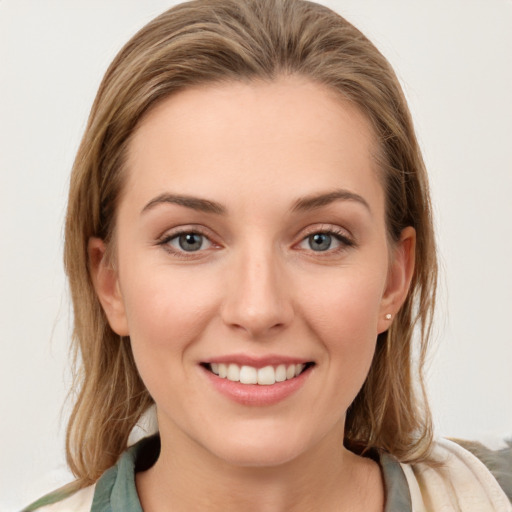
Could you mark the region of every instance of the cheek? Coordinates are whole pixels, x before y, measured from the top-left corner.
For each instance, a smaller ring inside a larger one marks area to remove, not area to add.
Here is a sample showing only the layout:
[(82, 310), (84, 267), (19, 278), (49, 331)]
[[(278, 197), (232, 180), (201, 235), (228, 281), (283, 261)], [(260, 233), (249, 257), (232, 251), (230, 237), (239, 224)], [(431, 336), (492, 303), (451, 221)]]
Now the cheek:
[(157, 404), (167, 404), (172, 410), (180, 411), (186, 402), (183, 393), (187, 393), (187, 376), (183, 360), (193, 358), (193, 350), (216, 310), (217, 297), (211, 282), (189, 273), (170, 271), (169, 267), (154, 265), (148, 269), (130, 273), (130, 278), (124, 281), (123, 293), (133, 355), (139, 373), (147, 389)]
[(370, 273), (358, 273), (347, 270), (346, 275), (332, 276), (321, 293), (318, 280), (315, 286), (308, 286), (309, 291), (303, 290), (302, 295), (308, 298), (307, 302), (303, 302), (303, 311), (309, 328), (323, 344), (328, 358), (328, 363), (333, 371), (329, 374), (336, 382), (333, 391), (344, 408), (348, 407), (364, 382), (372, 361), (378, 332), (378, 323), (380, 312), (380, 302), (385, 284), (382, 272)]
[(317, 279), (310, 282), (306, 282), (303, 289), (300, 293), (306, 299), (302, 304), (311, 323), (323, 332), (328, 340), (338, 339), (339, 343), (348, 342), (353, 343), (357, 340), (374, 339), (378, 333), (377, 326), (379, 318), (381, 301), (385, 284), (385, 278), (382, 272), (365, 273), (348, 269), (337, 274), (328, 275), (323, 283)]
[(194, 276), (190, 273), (180, 272), (175, 269), (171, 272), (169, 268), (155, 266), (145, 272), (132, 272), (132, 277), (124, 281), (123, 294), (130, 336), (135, 352), (142, 358), (154, 358), (165, 353), (170, 354), (174, 353), (179, 354), (199, 337), (215, 312), (218, 300), (215, 283), (210, 280), (201, 279), (199, 275)]

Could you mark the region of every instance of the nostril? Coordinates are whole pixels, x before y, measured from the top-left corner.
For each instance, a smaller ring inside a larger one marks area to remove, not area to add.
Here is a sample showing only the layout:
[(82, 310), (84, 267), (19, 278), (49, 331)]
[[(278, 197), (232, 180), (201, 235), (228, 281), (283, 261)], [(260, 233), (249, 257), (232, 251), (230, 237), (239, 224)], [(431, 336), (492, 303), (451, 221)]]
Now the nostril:
[(265, 248), (253, 240), (250, 249), (239, 253), (240, 257), (234, 264), (225, 284), (225, 292), (220, 312), (225, 324), (237, 329), (241, 329), (254, 337), (260, 337), (271, 332), (279, 331), (288, 326), (293, 315), (289, 293), (290, 288), (286, 282), (286, 274), (281, 267), (278, 256), (268, 250), (268, 240), (264, 239)]

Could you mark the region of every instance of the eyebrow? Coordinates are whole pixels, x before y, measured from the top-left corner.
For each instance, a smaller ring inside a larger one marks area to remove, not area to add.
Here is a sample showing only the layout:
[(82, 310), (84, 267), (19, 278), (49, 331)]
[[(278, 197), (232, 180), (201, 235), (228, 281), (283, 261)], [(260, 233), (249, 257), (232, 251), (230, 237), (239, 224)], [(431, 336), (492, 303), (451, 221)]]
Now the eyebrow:
[[(195, 210), (220, 215), (224, 215), (228, 212), (225, 207), (219, 203), (210, 200), (184, 195), (164, 193), (153, 199), (145, 205), (141, 212), (144, 213), (158, 205), (163, 204), (174, 204)], [(344, 189), (340, 189), (331, 192), (323, 193), (302, 197), (296, 200), (293, 205), (291, 211), (294, 212), (302, 212), (317, 209), (339, 200), (352, 201), (358, 202), (367, 208), (371, 214), (371, 209), (367, 201), (361, 196), (353, 192)]]
[(219, 214), (220, 215), (226, 214), (226, 208), (218, 203), (210, 200), (184, 195), (180, 195), (165, 193), (156, 197), (146, 204), (140, 213), (143, 213), (161, 204), (174, 204), (182, 206), (207, 213)]
[(354, 201), (363, 205), (371, 214), (371, 209), (367, 201), (360, 195), (344, 189), (340, 189), (330, 192), (317, 194), (300, 198), (295, 202), (292, 208), (292, 211), (307, 211), (312, 210), (326, 206), (338, 200), (350, 201)]

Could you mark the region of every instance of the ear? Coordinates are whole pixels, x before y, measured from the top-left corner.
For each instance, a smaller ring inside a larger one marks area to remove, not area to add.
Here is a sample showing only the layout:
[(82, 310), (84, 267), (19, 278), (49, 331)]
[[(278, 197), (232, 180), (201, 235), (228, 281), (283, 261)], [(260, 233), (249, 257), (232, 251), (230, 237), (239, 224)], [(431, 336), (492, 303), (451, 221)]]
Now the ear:
[(126, 316), (123, 298), (120, 290), (117, 272), (109, 260), (105, 243), (100, 238), (89, 238), (88, 247), (88, 251), (90, 270), (91, 276), (96, 293), (106, 315), (111, 328), (115, 332), (121, 336), (127, 336), (129, 333)]
[(406, 299), (414, 272), (415, 260), (416, 232), (413, 227), (406, 227), (402, 232), (399, 240), (393, 249), (392, 258), (389, 268), (386, 286), (381, 303), (380, 313), (378, 323), (378, 334), (386, 331), (390, 326), (393, 318), (398, 312)]

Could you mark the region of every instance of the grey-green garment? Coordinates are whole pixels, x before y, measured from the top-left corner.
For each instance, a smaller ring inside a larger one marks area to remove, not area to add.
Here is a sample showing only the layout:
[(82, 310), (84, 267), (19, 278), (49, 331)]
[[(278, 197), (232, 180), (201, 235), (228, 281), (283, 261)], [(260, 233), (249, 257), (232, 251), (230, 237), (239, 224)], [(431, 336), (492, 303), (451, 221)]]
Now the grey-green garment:
[[(90, 512), (143, 512), (138, 497), (135, 484), (135, 472), (147, 469), (152, 466), (158, 457), (160, 449), (160, 440), (158, 434), (150, 437), (143, 439), (129, 449), (122, 455), (117, 464), (104, 473), (95, 485), (94, 490), (94, 495)], [(384, 480), (386, 496), (385, 512), (412, 512), (412, 506), (408, 483), (401, 465), (398, 461), (388, 454), (384, 453), (377, 457), (382, 470)], [(457, 442), (474, 454), (487, 466), (512, 502), (512, 442), (509, 442), (508, 447), (495, 451), (489, 449), (478, 443), (471, 443), (457, 440)], [(44, 507), (61, 501), (69, 497), (74, 492), (67, 487), (49, 494), (27, 507), (21, 512), (34, 512)]]

